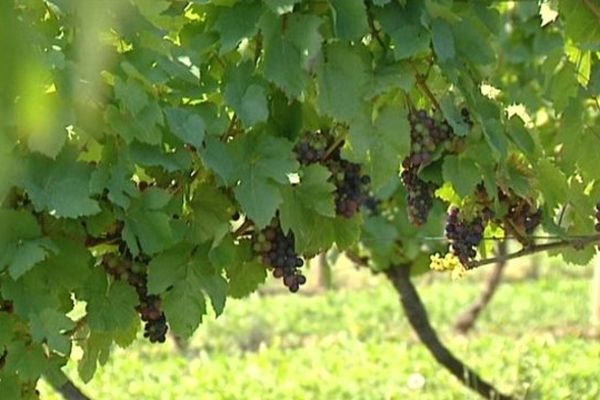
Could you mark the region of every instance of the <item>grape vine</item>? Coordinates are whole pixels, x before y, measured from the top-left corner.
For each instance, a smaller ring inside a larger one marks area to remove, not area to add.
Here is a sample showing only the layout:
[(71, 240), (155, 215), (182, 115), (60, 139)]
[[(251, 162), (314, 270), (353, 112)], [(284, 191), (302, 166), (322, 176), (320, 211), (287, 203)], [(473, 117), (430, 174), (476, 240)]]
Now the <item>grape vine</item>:
[[(600, 30), (576, 28), (598, 25), (597, 10), (590, 1), (559, 0), (556, 21), (540, 21), (541, 9), (533, 2), (513, 2), (508, 6), (483, 2), (369, 1), (359, 4), (334, 0), (325, 8), (308, 1), (175, 1), (155, 6), (149, 1), (107, 2), (103, 7), (73, 6), (67, 1), (42, 2), (18, 0), (0, 2), (0, 37), (10, 35), (11, 41), (0, 41), (0, 53), (11, 55), (3, 65), (0, 100), (0, 259), (0, 336), (8, 341), (0, 346), (1, 385), (34, 386), (41, 375), (58, 376), (75, 341), (83, 351), (78, 371), (87, 382), (130, 326), (131, 339), (137, 327), (152, 342), (164, 342), (166, 332), (189, 337), (213, 306), (216, 316), (224, 311), (227, 297), (246, 297), (264, 282), (266, 268), (293, 293), (306, 283), (303, 258), (321, 251), (360, 252), (378, 272), (401, 260), (409, 263), (451, 248), (431, 262), (438, 268), (475, 268), (498, 260), (477, 258), (484, 228), (522, 245), (508, 259), (560, 248), (565, 263), (587, 264), (594, 255), (589, 249), (600, 242), (600, 211), (596, 154), (600, 139), (593, 131), (598, 122)], [(566, 204), (576, 215), (557, 227)], [(86, 302), (81, 320), (73, 321), (71, 310)], [(535, 230), (543, 230), (551, 239), (540, 244)], [(79, 57), (92, 50), (99, 49), (98, 57)], [(122, 294), (117, 303), (105, 293)], [(12, 363), (30, 358), (34, 363)], [(554, 2), (541, 2), (552, 10)]]

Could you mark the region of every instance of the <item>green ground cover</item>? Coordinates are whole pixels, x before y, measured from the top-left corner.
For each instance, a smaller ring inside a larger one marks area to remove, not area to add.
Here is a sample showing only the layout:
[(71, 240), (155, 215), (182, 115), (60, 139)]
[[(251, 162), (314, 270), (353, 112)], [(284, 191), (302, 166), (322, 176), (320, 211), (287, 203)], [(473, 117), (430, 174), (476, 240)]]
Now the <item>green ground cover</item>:
[[(433, 399), (462, 399), (476, 398), (436, 363), (417, 340), (400, 309), (396, 295), (390, 286), (383, 283), (357, 289), (340, 289), (313, 296), (278, 295), (256, 296), (240, 301), (230, 301), (222, 318), (206, 320), (194, 337), (186, 354), (178, 353), (172, 342), (164, 345), (152, 345), (142, 340), (126, 351), (118, 348), (106, 367), (101, 368), (91, 383), (85, 385), (74, 379), (93, 399)], [(433, 323), (451, 349), (471, 366), (502, 389), (528, 399), (600, 399), (600, 340), (587, 338), (583, 333), (588, 330), (589, 279), (556, 274), (539, 280), (524, 280), (502, 285), (492, 304), (481, 317), (474, 332), (467, 337), (456, 336), (450, 327), (458, 312), (478, 294), (482, 282), (468, 279), (453, 282), (443, 278), (427, 284), (420, 281), (419, 288)], [(59, 399), (50, 388), (41, 384), (42, 399)], [(77, 375), (74, 364), (67, 369), (71, 376)], [(461, 290), (450, 290), (458, 284)]]

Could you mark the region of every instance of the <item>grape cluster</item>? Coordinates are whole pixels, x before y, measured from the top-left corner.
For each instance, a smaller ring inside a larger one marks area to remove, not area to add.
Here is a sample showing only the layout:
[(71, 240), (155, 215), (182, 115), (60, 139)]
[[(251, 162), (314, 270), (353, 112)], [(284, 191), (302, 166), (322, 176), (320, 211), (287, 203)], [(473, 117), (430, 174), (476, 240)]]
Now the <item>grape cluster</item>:
[(140, 318), (144, 321), (144, 336), (152, 343), (160, 342), (161, 343), (165, 342), (168, 329), (165, 315), (161, 308), (161, 301), (159, 296), (155, 295), (149, 295), (147, 288), (147, 273), (145, 265), (128, 260), (123, 261), (118, 259), (112, 255), (104, 255), (103, 264), (106, 270), (114, 279), (127, 281), (135, 289), (138, 296), (139, 303), (136, 307), (136, 311), (140, 314)]
[(432, 159), (433, 154), (439, 149), (449, 151), (453, 149), (453, 144), (455, 137), (452, 129), (446, 120), (441, 121), (437, 121), (429, 115), (426, 111), (421, 109), (410, 113), (408, 117), (411, 129), (411, 151), (408, 157), (408, 163), (413, 166), (417, 167), (428, 164)]
[[(432, 117), (424, 109), (411, 111), (408, 116), (410, 125), (411, 149), (409, 154), (403, 161), (402, 181), (407, 191), (407, 197), (409, 218), (414, 225), (419, 226), (426, 222), (430, 211), (433, 205), (434, 193), (437, 188), (435, 184), (426, 181), (419, 177), (420, 169), (432, 162), (435, 156), (450, 152), (455, 152), (460, 139), (454, 135), (453, 129), (446, 120), (439, 121)], [(470, 121), (468, 111), (464, 108), (463, 119)]]
[(272, 273), (275, 278), (282, 278), (284, 284), (290, 291), (294, 293), (298, 291), (300, 287), (306, 283), (306, 278), (299, 269), (303, 266), (304, 262), (298, 255), (295, 250), (294, 236), (292, 232), (284, 233), (278, 218), (274, 218), (270, 225), (258, 232), (253, 237), (253, 250), (260, 256), (262, 263), (272, 269)]
[(325, 155), (328, 147), (333, 141), (331, 137), (319, 132), (308, 134), (303, 137), (303, 138), (294, 148), (298, 161), (303, 165), (308, 165), (321, 162)]
[(413, 166), (408, 166), (402, 171), (401, 178), (403, 183), (407, 191), (407, 198), (409, 219), (411, 223), (417, 226), (423, 225), (427, 220), (430, 211), (433, 206), (434, 193), (437, 188), (435, 184), (422, 180), (418, 175), (417, 169)]
[(463, 221), (459, 216), (460, 212), (458, 208), (453, 208), (448, 216), (447, 222), (445, 230), (446, 236), (451, 241), (451, 250), (458, 258), (463, 265), (465, 265), (476, 256), (476, 250), (483, 238), (484, 222), (482, 218), (478, 216), (469, 221)]
[(346, 160), (341, 157), (340, 147), (344, 144), (342, 142), (328, 154), (327, 148), (335, 147), (333, 138), (320, 132), (316, 132), (305, 136), (294, 148), (298, 161), (304, 165), (319, 163), (328, 168), (331, 174), (330, 180), (336, 187), (335, 196), (336, 214), (351, 219), (363, 206), (372, 211), (376, 208), (374, 198), (369, 194), (371, 179), (369, 175), (363, 173), (361, 165)]
[(334, 156), (327, 164), (332, 174), (332, 183), (336, 186), (335, 197), (335, 204), (337, 214), (347, 218), (350, 218), (356, 214), (364, 204), (369, 197), (368, 188), (370, 184), (371, 180), (369, 176), (362, 173), (360, 165)]

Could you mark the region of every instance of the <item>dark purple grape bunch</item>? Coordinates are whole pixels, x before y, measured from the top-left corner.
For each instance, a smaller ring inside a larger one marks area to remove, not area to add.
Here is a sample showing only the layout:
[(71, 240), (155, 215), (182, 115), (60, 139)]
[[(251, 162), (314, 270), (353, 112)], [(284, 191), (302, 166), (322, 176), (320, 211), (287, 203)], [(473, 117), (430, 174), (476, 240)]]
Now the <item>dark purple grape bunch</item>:
[(401, 179), (407, 191), (407, 209), (410, 222), (416, 226), (420, 226), (426, 223), (430, 211), (433, 206), (434, 197), (434, 193), (438, 185), (425, 181), (419, 177), (417, 169), (413, 166), (408, 165), (401, 173)]
[(328, 146), (333, 142), (332, 137), (320, 132), (316, 132), (307, 134), (306, 134), (298, 144), (294, 147), (294, 151), (299, 162), (303, 165), (308, 165), (321, 162), (324, 158), (326, 154)]
[(299, 269), (304, 265), (303, 259), (296, 253), (295, 248), (294, 236), (292, 232), (284, 233), (278, 218), (274, 218), (269, 226), (254, 234), (253, 239), (253, 249), (259, 256), (263, 264), (272, 269), (272, 273), (275, 278), (282, 278), (284, 284), (290, 291), (294, 293), (298, 291), (300, 287), (306, 283), (306, 278)]
[(328, 160), (327, 165), (332, 175), (330, 179), (336, 188), (335, 195), (335, 199), (336, 213), (341, 216), (347, 218), (353, 217), (367, 201), (370, 198), (369, 191), (371, 180), (370, 176), (362, 172), (362, 168), (360, 164), (350, 162), (346, 160), (337, 157)]
[(450, 150), (454, 135), (453, 130), (446, 120), (440, 122), (429, 116), (426, 111), (421, 109), (410, 113), (408, 117), (411, 129), (411, 151), (408, 157), (408, 161), (411, 166), (419, 167), (427, 164), (432, 161), (433, 155), (437, 150), (443, 146), (445, 150)]
[(161, 301), (159, 297), (155, 295), (142, 295), (142, 297), (138, 291), (138, 298), (140, 299), (140, 303), (136, 308), (144, 324), (144, 337), (148, 339), (151, 343), (163, 343), (166, 339), (166, 334), (168, 331), (168, 327), (165, 314), (161, 310)]
[(458, 208), (452, 208), (448, 216), (445, 230), (447, 238), (450, 242), (451, 251), (455, 254), (463, 265), (468, 265), (469, 261), (473, 260), (477, 253), (476, 249), (483, 239), (484, 225), (484, 221), (479, 215), (470, 221), (464, 221), (459, 217), (460, 212)]
[(144, 335), (151, 343), (165, 343), (168, 327), (165, 315), (161, 308), (161, 301), (159, 296), (155, 295), (149, 295), (147, 289), (147, 271), (145, 265), (128, 260), (123, 260), (114, 255), (105, 255), (103, 261), (103, 265), (108, 274), (112, 276), (115, 280), (121, 280), (125, 281), (134, 288), (138, 297), (138, 304), (135, 308), (144, 324)]
[[(335, 196), (336, 214), (346, 218), (352, 218), (363, 206), (373, 213), (376, 209), (376, 199), (370, 195), (370, 186), (371, 180), (369, 175), (362, 173), (362, 168), (360, 164), (350, 162), (342, 158), (340, 149), (344, 142), (339, 143), (335, 147), (333, 138), (329, 135), (319, 132), (306, 135), (294, 148), (298, 161), (303, 165), (319, 163), (328, 168), (331, 174), (330, 180), (336, 187)], [(332, 146), (336, 148), (329, 150)]]

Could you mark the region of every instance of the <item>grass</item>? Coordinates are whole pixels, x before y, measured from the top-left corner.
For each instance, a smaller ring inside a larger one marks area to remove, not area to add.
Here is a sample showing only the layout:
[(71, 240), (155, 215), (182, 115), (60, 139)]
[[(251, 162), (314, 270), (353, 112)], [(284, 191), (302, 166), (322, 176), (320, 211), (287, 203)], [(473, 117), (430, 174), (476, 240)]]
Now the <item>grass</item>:
[[(364, 277), (369, 283), (357, 289), (338, 289), (316, 296), (273, 295), (228, 302), (224, 316), (205, 321), (193, 338), (186, 354), (178, 353), (172, 343), (153, 345), (140, 340), (129, 350), (115, 349), (109, 364), (100, 369), (92, 382), (86, 385), (74, 379), (94, 399), (142, 398), (147, 399), (436, 399), (468, 399), (476, 397), (436, 363), (416, 338), (401, 311), (396, 293), (383, 279)], [(419, 288), (433, 323), (451, 350), (482, 375), (503, 390), (528, 399), (600, 399), (600, 341), (586, 338), (582, 334), (588, 327), (589, 277), (565, 277), (555, 273), (539, 280), (516, 281), (502, 286), (490, 306), (481, 317), (474, 332), (467, 337), (456, 336), (450, 327), (458, 313), (478, 295), (481, 284), (476, 278), (453, 282), (445, 279), (438, 279), (428, 284), (420, 283)], [(60, 398), (44, 384), (40, 384), (43, 400)], [(74, 362), (66, 368), (70, 376), (76, 377)]]

